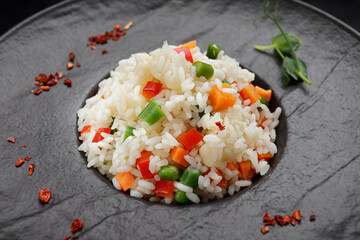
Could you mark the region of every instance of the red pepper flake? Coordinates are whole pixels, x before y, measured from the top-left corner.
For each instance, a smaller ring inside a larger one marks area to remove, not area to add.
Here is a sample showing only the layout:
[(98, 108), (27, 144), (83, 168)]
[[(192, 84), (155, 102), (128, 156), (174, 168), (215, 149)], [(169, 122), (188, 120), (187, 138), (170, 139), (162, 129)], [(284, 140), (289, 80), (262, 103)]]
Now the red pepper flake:
[(294, 226), (296, 225), (296, 219), (293, 217), (291, 217), (291, 225)]
[(65, 74), (61, 72), (56, 72), (55, 74), (55, 78), (61, 79), (62, 78), (66, 75)]
[(7, 141), (13, 143), (17, 142), (16, 141), (15, 137), (13, 136), (11, 136), (7, 138)]
[(50, 90), (50, 86), (42, 86), (39, 88), (45, 91), (49, 91)]
[(264, 216), (263, 219), (266, 223), (267, 222), (271, 220), (271, 219), (268, 214), (268, 211), (267, 210)]
[(118, 31), (122, 30), (121, 29), (121, 25), (117, 24), (115, 26), (114, 24), (114, 29)]
[(311, 215), (310, 217), (310, 221), (315, 221), (316, 219), (316, 215)]
[(69, 55), (69, 60), (72, 62), (74, 60), (75, 56), (73, 52), (70, 52)]
[(26, 156), (24, 159), (27, 161), (29, 161), (31, 158), (32, 157)]
[(43, 90), (39, 88), (36, 88), (34, 92), (35, 95), (39, 95)]
[(39, 83), (41, 82), (37, 81), (36, 80), (35, 85), (39, 86), (41, 84)]
[(261, 228), (261, 232), (264, 234), (267, 234), (265, 233), (269, 232), (269, 227), (267, 226), (263, 226), (265, 227)]
[(81, 67), (81, 64), (78, 62), (76, 62), (76, 66), (79, 67)]
[(32, 93), (36, 92), (32, 89), (29, 91)]
[(67, 65), (67, 69), (69, 70), (73, 68), (74, 64), (72, 62), (68, 62)]
[(67, 240), (71, 238), (71, 235), (68, 236), (62, 239), (63, 240)]
[(16, 161), (15, 166), (18, 167), (20, 166), (25, 162), (24, 159), (20, 158)]
[(93, 50), (97, 49), (96, 48), (95, 44), (91, 44), (91, 49)]
[(131, 20), (126, 26), (125, 24), (124, 30), (128, 30), (132, 27), (133, 23)]
[(44, 188), (46, 189), (41, 189), (39, 192), (39, 198), (41, 202), (45, 203), (49, 202), (49, 201), (51, 197), (51, 193), (48, 189)]
[(220, 121), (214, 123), (219, 127), (219, 129), (220, 131), (225, 130), (225, 126), (222, 125)]
[(24, 145), (21, 145), (21, 147), (26, 148), (26, 145), (22, 144)]
[(71, 227), (71, 228), (70, 232), (73, 233), (77, 231), (82, 229), (83, 225), (83, 221), (78, 220), (80, 219), (75, 219), (72, 224)]
[(293, 217), (299, 222), (301, 222), (301, 214), (299, 209), (297, 210), (295, 210), (293, 214)]
[(285, 225), (284, 224), (284, 221), (283, 216), (279, 215), (275, 215), (274, 217), (277, 223), (281, 226)]
[(56, 85), (58, 80), (56, 78), (47, 82), (47, 86), (51, 86)]
[(102, 50), (102, 53), (103, 55), (108, 53), (108, 51), (106, 50)]
[(291, 219), (291, 217), (289, 216), (285, 216), (283, 220), (283, 224), (286, 225), (289, 223), (290, 223)]
[(29, 165), (29, 172), (28, 174), (30, 177), (33, 173), (35, 165), (32, 163)]
[(68, 77), (64, 82), (64, 84), (69, 86), (70, 88), (72, 84), (72, 82)]

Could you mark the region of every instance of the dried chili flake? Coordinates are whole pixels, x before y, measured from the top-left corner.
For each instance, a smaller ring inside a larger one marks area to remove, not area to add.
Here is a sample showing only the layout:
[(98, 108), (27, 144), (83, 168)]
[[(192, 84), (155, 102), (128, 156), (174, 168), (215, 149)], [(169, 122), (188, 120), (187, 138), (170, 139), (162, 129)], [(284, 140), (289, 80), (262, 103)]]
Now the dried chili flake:
[(285, 225), (284, 224), (284, 221), (283, 216), (279, 215), (275, 215), (274, 217), (277, 223), (281, 226)]
[(70, 88), (72, 84), (72, 82), (68, 77), (64, 82), (64, 84), (69, 86)]
[(296, 225), (296, 219), (293, 217), (291, 217), (291, 225), (294, 226)]
[(267, 226), (263, 226), (265, 227), (261, 228), (261, 232), (264, 234), (267, 234), (265, 233), (269, 232), (269, 227)]
[(219, 127), (219, 129), (220, 131), (225, 130), (225, 126), (222, 125), (220, 121), (214, 123)]
[(55, 78), (61, 79), (62, 78), (66, 75), (65, 74), (61, 72), (56, 72), (55, 74)]
[(35, 83), (36, 86), (39, 86), (40, 84), (39, 80), (38, 82), (37, 80)]
[(16, 161), (15, 166), (18, 167), (20, 166), (25, 162), (24, 159), (20, 158)]
[(44, 188), (46, 189), (41, 189), (39, 192), (39, 198), (41, 202), (45, 203), (49, 202), (49, 201), (51, 197), (51, 193), (48, 189)]
[(74, 60), (75, 56), (73, 52), (70, 52), (69, 55), (69, 60), (72, 61)]
[(29, 172), (28, 174), (30, 177), (33, 173), (35, 165), (32, 163), (29, 165)]
[(56, 79), (52, 79), (54, 80), (51, 80), (47, 82), (47, 86), (51, 86), (56, 85), (58, 80)]
[(268, 212), (267, 210), (263, 218), (263, 220), (266, 222), (270, 221), (271, 218), (269, 217)]
[(42, 89), (44, 91), (49, 91), (50, 90), (50, 86), (41, 86), (40, 89)]
[(311, 220), (309, 221), (315, 221), (316, 219), (316, 215), (311, 215), (309, 219)]
[(102, 50), (102, 53), (103, 55), (108, 53), (108, 51), (106, 50)]
[(71, 238), (71, 235), (68, 236), (62, 239), (63, 240), (67, 240)]
[(34, 92), (35, 95), (39, 95), (43, 90), (39, 88), (36, 88)]
[(16, 141), (15, 137), (13, 136), (11, 136), (7, 138), (7, 141), (13, 143), (17, 142)]
[(78, 62), (76, 62), (76, 66), (79, 67), (81, 67), (81, 64)]
[(74, 64), (72, 62), (68, 62), (67, 65), (67, 69), (69, 70), (73, 68)]
[(71, 228), (70, 232), (73, 233), (77, 231), (82, 229), (83, 225), (83, 221), (78, 220), (80, 219), (75, 219), (72, 224), (71, 227)]
[(93, 50), (97, 49), (96, 48), (95, 44), (91, 44), (91, 49)]
[(32, 157), (26, 156), (24, 159), (27, 161), (29, 161), (31, 158)]
[(293, 213), (293, 217), (299, 222), (301, 222), (301, 214), (299, 208), (297, 211), (296, 209)]
[(286, 225), (289, 223), (290, 223), (291, 219), (291, 217), (289, 216), (285, 216), (283, 220), (283, 224)]
[(114, 24), (114, 29), (118, 31), (120, 31), (121, 27), (121, 25), (117, 24), (115, 26)]
[(21, 147), (26, 148), (26, 145), (22, 144), (24, 145), (21, 145)]
[(29, 91), (32, 93), (36, 92), (32, 89)]
[(128, 30), (132, 27), (133, 23), (131, 20), (126, 26), (125, 24), (124, 30)]

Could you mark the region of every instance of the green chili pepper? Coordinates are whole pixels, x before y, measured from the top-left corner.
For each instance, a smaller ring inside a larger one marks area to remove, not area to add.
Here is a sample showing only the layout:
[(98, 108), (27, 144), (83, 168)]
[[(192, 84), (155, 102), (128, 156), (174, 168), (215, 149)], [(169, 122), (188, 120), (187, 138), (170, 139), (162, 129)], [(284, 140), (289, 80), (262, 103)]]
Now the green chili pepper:
[(268, 99), (266, 99), (263, 97), (261, 97), (260, 102), (265, 105), (268, 106), (269, 104), (267, 100)]
[(179, 171), (177, 167), (172, 165), (166, 165), (168, 166), (164, 166), (159, 170), (158, 174), (162, 179), (174, 181), (178, 179), (179, 177)]
[(125, 131), (124, 140), (122, 141), (124, 141), (130, 136), (134, 136), (133, 131), (135, 128), (128, 126), (127, 126)]
[(207, 53), (206, 56), (211, 59), (217, 59), (217, 57), (220, 51), (222, 50), (220, 46), (216, 44), (212, 43), (210, 43), (208, 47)]
[(201, 174), (201, 173), (192, 172), (190, 171), (186, 168), (182, 173), (180, 177), (181, 182), (185, 185), (193, 188), (194, 190), (197, 187), (198, 183), (198, 179)]
[(209, 64), (207, 64), (203, 62), (198, 61), (192, 64), (196, 69), (196, 76), (199, 77), (204, 76), (208, 81), (213, 76), (214, 72), (214, 71), (213, 67)]
[(149, 103), (138, 116), (138, 118), (146, 122), (150, 125), (152, 125), (165, 115), (157, 103), (153, 100), (152, 99)]
[(176, 202), (183, 204), (187, 204), (189, 201), (190, 200), (186, 197), (186, 193), (184, 191), (178, 190), (175, 194), (174, 198)]

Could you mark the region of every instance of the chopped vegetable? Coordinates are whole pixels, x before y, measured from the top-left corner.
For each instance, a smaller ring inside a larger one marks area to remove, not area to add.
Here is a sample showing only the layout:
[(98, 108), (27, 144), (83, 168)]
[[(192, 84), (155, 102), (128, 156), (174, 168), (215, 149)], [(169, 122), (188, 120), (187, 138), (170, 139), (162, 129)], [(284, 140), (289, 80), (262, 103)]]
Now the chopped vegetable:
[(166, 166), (162, 166), (158, 173), (159, 177), (165, 180), (169, 180), (174, 181), (178, 179), (179, 177), (179, 170), (176, 166), (172, 165), (168, 165)]
[(150, 125), (152, 125), (164, 116), (164, 114), (159, 105), (153, 100), (151, 100), (148, 104), (138, 116), (138, 118), (146, 122)]
[(237, 174), (239, 178), (241, 177), (241, 173), (237, 167), (236, 168), (235, 164), (231, 163), (227, 163), (227, 168), (231, 170), (232, 171), (236, 170), (238, 173), (239, 174)]
[(81, 135), (84, 133), (92, 131), (91, 130), (91, 125), (88, 125), (84, 126), (80, 134)]
[[(217, 168), (216, 174), (222, 178), (220, 181), (217, 185), (218, 186), (222, 188), (226, 188), (227, 184), (227, 182), (222, 173)], [(210, 169), (208, 170), (204, 173), (201, 175), (206, 176), (210, 171)], [(213, 182), (213, 180), (210, 176), (210, 182)]]
[(258, 86), (255, 86), (256, 91), (263, 97), (268, 101), (270, 101), (272, 93), (272, 90), (270, 89), (266, 90)]
[(203, 62), (197, 61), (198, 62), (193, 63), (192, 67), (195, 67), (195, 75), (198, 77), (204, 76), (207, 80), (211, 79), (214, 73), (214, 68), (209, 64)]
[(182, 173), (180, 177), (181, 182), (185, 185), (190, 187), (194, 189), (197, 187), (198, 183), (198, 179), (201, 174), (202, 173), (198, 173), (194, 172), (188, 170), (188, 168), (185, 168)]
[(250, 99), (251, 103), (252, 104), (261, 99), (261, 95), (258, 93), (253, 85), (249, 84), (249, 85), (243, 88), (240, 92), (241, 97), (245, 100), (248, 99)]
[(116, 179), (119, 184), (121, 187), (123, 191), (127, 191), (131, 187), (135, 180), (133, 175), (129, 172), (121, 172), (123, 173), (119, 173), (116, 175)]
[(241, 179), (246, 180), (251, 180), (255, 173), (255, 170), (250, 166), (252, 165), (250, 161), (241, 161), (243, 162), (239, 162), (239, 169), (241, 173)]
[(194, 41), (191, 41), (187, 43), (181, 45), (177, 48), (189, 47), (187, 48), (191, 49), (196, 47), (196, 40), (192, 40)]
[[(233, 107), (236, 101), (236, 95), (230, 93), (226, 93), (218, 89), (217, 85), (215, 84), (212, 88), (209, 94), (209, 99), (213, 108), (213, 111), (217, 111), (226, 110), (231, 107)], [(222, 84), (222, 87), (225, 88), (230, 88), (232, 87), (228, 84)]]
[(130, 136), (134, 136), (133, 131), (135, 128), (128, 126), (127, 126), (125, 131), (124, 140), (122, 141), (124, 141)]
[(142, 156), (138, 159), (136, 160), (138, 169), (139, 169), (142, 175), (143, 179), (147, 180), (148, 179), (153, 179), (155, 175), (155, 173), (151, 173), (151, 172), (149, 169), (151, 152), (147, 152), (146, 150), (146, 153), (142, 154)]
[(268, 153), (264, 153), (260, 154), (258, 152), (258, 158), (259, 162), (261, 160), (266, 160), (267, 161), (273, 157), (273, 156), (269, 151)]
[(210, 43), (208, 47), (207, 53), (206, 56), (211, 59), (217, 59), (218, 55), (222, 49), (221, 48), (219, 45), (212, 43)]
[(225, 83), (229, 84), (231, 83), (227, 80), (225, 79), (221, 81), (223, 82), (221, 83)]
[(155, 182), (155, 186), (154, 193), (159, 196), (162, 197), (169, 198), (171, 197), (173, 193), (174, 187), (173, 181), (164, 180), (160, 180)]
[(150, 99), (154, 97), (160, 93), (161, 89), (163, 84), (161, 83), (156, 82), (148, 81), (145, 86), (143, 90), (142, 95), (148, 99)]
[(171, 159), (177, 163), (185, 167), (186, 167), (190, 164), (183, 158), (190, 153), (189, 152), (189, 151), (184, 149), (180, 147), (174, 147), (171, 152)]
[(269, 103), (265, 98), (261, 96), (260, 103), (265, 104), (263, 105), (268, 106), (269, 104)]
[(94, 142), (98, 142), (104, 139), (104, 137), (100, 134), (104, 132), (105, 133), (110, 134), (111, 132), (111, 128), (99, 128), (94, 137), (92, 141), (94, 144)]
[(174, 198), (176, 202), (183, 204), (187, 204), (189, 201), (190, 200), (186, 197), (186, 193), (184, 191), (178, 190), (175, 194)]
[(193, 58), (189, 48), (187, 47), (183, 47), (179, 48), (176, 48), (174, 49), (177, 53), (181, 54), (179, 53), (184, 52), (185, 56), (185, 59), (191, 63), (193, 63)]
[(179, 140), (183, 145), (184, 143), (185, 148), (189, 150), (191, 149), (197, 144), (201, 141), (202, 141), (203, 137), (196, 129), (192, 129), (185, 134), (179, 138)]

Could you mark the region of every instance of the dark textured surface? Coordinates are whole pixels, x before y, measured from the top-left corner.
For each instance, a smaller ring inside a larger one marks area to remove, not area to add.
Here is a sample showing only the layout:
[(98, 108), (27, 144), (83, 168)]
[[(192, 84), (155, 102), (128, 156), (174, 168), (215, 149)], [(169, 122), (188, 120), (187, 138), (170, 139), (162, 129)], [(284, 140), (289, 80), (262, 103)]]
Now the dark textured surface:
[[(281, 71), (279, 64), (271, 54), (263, 54), (252, 50), (253, 43), (268, 44), (271, 37), (277, 34), (277, 30), (270, 21), (259, 23), (256, 31), (251, 23), (259, 14), (263, 1), (194, 1), (190, 4), (179, 1), (154, 0), (146, 3), (109, 1), (95, 1), (67, 2), (30, 20), (0, 39), (0, 56), (1, 136), (0, 147), (2, 168), (0, 174), (0, 239), (61, 239), (69, 234), (71, 222), (77, 217), (84, 221), (84, 228), (80, 233), (81, 239), (224, 239), (356, 239), (360, 237), (360, 196), (359, 101), (360, 49), (359, 36), (318, 13), (296, 3), (284, 2), (280, 19), (283, 28), (300, 36), (303, 44), (297, 54), (308, 64), (308, 72), (313, 85), (300, 84), (283, 88), (280, 83)], [(103, 76), (116, 66), (119, 59), (128, 58), (131, 53), (152, 50), (166, 40), (173, 44), (178, 44), (196, 38), (201, 49), (205, 49), (209, 42), (217, 42), (231, 56), (237, 59), (242, 65), (251, 69), (268, 83), (281, 100), (287, 120), (288, 137), (285, 148), (275, 169), (252, 188), (232, 197), (206, 204), (171, 207), (134, 199), (115, 190), (107, 180), (94, 169), (87, 169), (85, 161), (77, 150), (76, 113), (90, 92)], [(86, 47), (87, 37), (112, 28), (115, 23), (126, 24), (130, 19), (135, 23), (128, 35), (117, 42), (111, 42), (93, 51)], [(29, 93), (29, 89), (34, 87), (34, 78), (39, 72), (52, 73), (63, 70), (73, 81), (73, 87), (67, 88), (60, 83), (38, 97)], [(304, 219), (298, 226), (272, 227), (266, 236), (261, 235), (262, 217), (267, 209), (271, 215), (291, 213), (294, 209), (301, 209)], [(16, 159), (30, 155), (35, 166), (34, 175), (27, 176), (28, 162), (18, 169), (14, 165)], [(73, 51), (82, 67), (66, 72), (65, 67), (69, 51)], [(38, 200), (38, 190), (46, 187), (52, 191), (52, 197), (49, 203), (43, 206)], [(7, 143), (6, 138), (13, 135), (18, 139), (16, 144)], [(317, 216), (316, 222), (309, 222), (308, 218), (314, 212)], [(109, 53), (102, 56), (100, 49), (107, 49)], [(20, 144), (26, 144), (28, 148), (21, 148)]]

